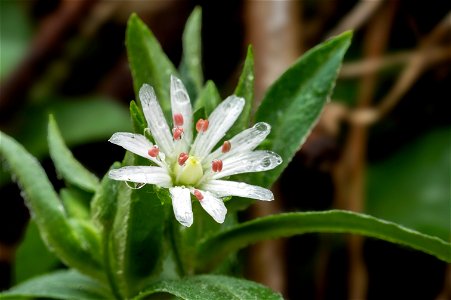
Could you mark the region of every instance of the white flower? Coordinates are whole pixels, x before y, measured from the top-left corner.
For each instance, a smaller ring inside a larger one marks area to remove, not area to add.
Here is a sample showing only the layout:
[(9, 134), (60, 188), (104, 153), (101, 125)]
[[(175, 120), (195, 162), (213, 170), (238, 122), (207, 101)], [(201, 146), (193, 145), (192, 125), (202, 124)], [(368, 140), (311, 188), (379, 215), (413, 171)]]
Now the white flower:
[[(178, 78), (171, 76), (171, 99), (173, 126), (171, 130), (157, 101), (153, 88), (145, 83), (141, 88), (139, 94), (144, 114), (150, 131), (156, 144), (152, 144), (144, 135), (123, 132), (115, 133), (109, 141), (151, 161), (151, 166), (128, 166), (109, 171), (109, 177), (115, 180), (128, 181), (143, 184), (153, 184), (169, 189), (176, 219), (183, 225), (189, 227), (193, 222), (191, 194), (198, 200), (207, 213), (211, 215), (216, 222), (223, 223), (227, 210), (221, 198), (228, 196), (238, 196), (267, 201), (274, 200), (271, 190), (241, 182), (221, 180), (225, 177), (237, 174), (270, 170), (279, 165), (282, 161), (280, 156), (270, 151), (254, 150), (266, 137), (270, 131), (270, 125), (260, 122), (236, 135), (212, 151), (238, 118), (244, 106), (244, 99), (233, 95), (224, 100), (211, 114), (207, 120), (198, 120), (194, 127), (192, 108), (188, 94), (183, 84)], [(193, 143), (193, 127), (197, 130), (197, 135)]]

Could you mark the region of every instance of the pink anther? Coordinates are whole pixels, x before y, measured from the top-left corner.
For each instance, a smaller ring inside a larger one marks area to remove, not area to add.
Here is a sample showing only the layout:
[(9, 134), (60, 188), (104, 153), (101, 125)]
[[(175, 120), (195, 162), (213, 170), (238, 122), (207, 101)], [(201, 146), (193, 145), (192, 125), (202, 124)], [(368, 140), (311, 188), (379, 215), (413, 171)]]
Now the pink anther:
[(183, 166), (189, 157), (190, 156), (186, 153), (182, 152), (182, 154), (181, 152), (178, 158), (178, 164), (181, 166)]
[(200, 119), (199, 119), (196, 124), (196, 129), (198, 133), (207, 131), (209, 125), (209, 121), (208, 120)]
[(158, 146), (154, 145), (156, 146), (154, 146), (148, 150), (148, 155), (154, 158), (158, 156), (160, 150), (159, 150)]
[(174, 114), (173, 117), (174, 122), (174, 126), (178, 127), (183, 126), (184, 122), (184, 119), (182, 114), (180, 113), (176, 113), (178, 114)]
[(183, 128), (179, 127), (175, 127), (172, 131), (173, 132), (173, 136), (174, 140), (180, 140), (184, 131)]
[(193, 195), (194, 193), (194, 195), (199, 201), (203, 200), (204, 196), (202, 194), (199, 190), (194, 190)]
[(212, 171), (214, 172), (218, 172), (222, 171), (223, 165), (223, 164), (222, 160), (216, 159), (212, 161)]
[(221, 153), (226, 153), (230, 151), (231, 149), (231, 143), (228, 141), (224, 141), (221, 151), (223, 152)]

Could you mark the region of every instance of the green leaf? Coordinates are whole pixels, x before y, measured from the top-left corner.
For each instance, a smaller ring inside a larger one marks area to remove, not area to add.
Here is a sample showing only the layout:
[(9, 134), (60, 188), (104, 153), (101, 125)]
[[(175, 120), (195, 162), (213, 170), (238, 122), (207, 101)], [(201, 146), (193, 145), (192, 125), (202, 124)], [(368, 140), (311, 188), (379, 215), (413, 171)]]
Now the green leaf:
[(76, 160), (65, 144), (54, 118), (51, 114), (49, 117), (48, 132), (48, 142), (50, 155), (53, 161), (58, 174), (68, 182), (87, 191), (91, 192), (95, 191), (99, 182), (97, 177), (86, 169), (83, 165)]
[[(15, 122), (19, 125), (14, 127), (14, 136), (31, 154), (40, 159), (48, 155), (47, 133), (48, 131), (48, 119), (49, 113), (53, 114), (58, 124), (63, 137), (68, 147), (99, 141), (106, 141), (114, 132), (125, 131), (130, 132), (132, 129), (130, 125), (130, 117), (126, 109), (112, 99), (96, 96), (94, 97), (86, 97), (74, 99), (59, 98), (51, 99), (49, 103), (33, 105), (28, 106), (21, 111)], [(0, 170), (0, 185), (8, 181), (9, 176)], [(102, 111), (102, 118), (99, 118), (99, 111)]]
[(183, 48), (183, 53), (180, 67), (179, 67), (181, 78), (186, 87), (191, 99), (195, 99), (202, 89), (203, 83), (202, 58), (202, 44), (201, 35), (202, 15), (202, 11), (201, 7), (196, 7), (188, 18), (182, 38)]
[(256, 122), (268, 122), (272, 128), (271, 133), (268, 137), (269, 141), (269, 149), (279, 154), (284, 162), (278, 167), (270, 171), (260, 173), (256, 175), (260, 185), (269, 186), (275, 181), (286, 167), (305, 140), (318, 119), (323, 108), (330, 96), (344, 55), (350, 44), (352, 33), (347, 31), (341, 35), (319, 45), (307, 52), (270, 87), (262, 102), (256, 114)]
[(35, 222), (32, 219), (27, 226), (26, 232), (23, 240), (18, 247), (16, 254), (14, 266), (15, 282), (18, 283), (22, 282), (30, 278), (47, 273), (55, 269), (60, 263), (57, 257), (49, 251), (46, 247), (39, 234), (39, 232)]
[(111, 299), (113, 298), (107, 287), (92, 279), (79, 273), (74, 270), (64, 270), (34, 278), (14, 287), (7, 291), (0, 294), (1, 299), (35, 298), (58, 299), (66, 299), (71, 300), (75, 299), (92, 300)]
[[(54, 116), (63, 137), (68, 147), (98, 141), (105, 141), (114, 133), (120, 131), (131, 131), (130, 116), (126, 108), (111, 99), (96, 96), (72, 99), (60, 98), (53, 99), (48, 103), (36, 105), (31, 105), (25, 108), (23, 112), (19, 117), (23, 121), (23, 125), (14, 134), (18, 141), (22, 144), (35, 156), (39, 159), (47, 155), (48, 148), (47, 141), (49, 112)], [(99, 119), (99, 112), (102, 112), (102, 117)]]
[[(108, 281), (113, 292), (116, 298), (121, 298), (116, 279), (116, 273), (112, 268), (112, 228), (117, 209), (118, 186), (122, 183), (118, 181), (110, 179), (107, 173), (103, 178), (100, 185), (91, 202), (91, 217), (94, 224), (99, 228), (101, 236), (103, 264)], [(119, 168), (121, 164), (117, 162), (111, 166), (110, 170)]]
[(199, 203), (199, 201), (195, 201), (192, 205), (194, 220), (193, 224), (188, 228), (181, 225), (174, 219), (175, 241), (175, 247), (178, 254), (183, 273), (189, 275), (194, 274), (196, 265), (196, 248), (199, 241), (208, 237), (220, 231), (233, 226), (237, 224), (237, 219), (236, 215), (232, 213), (228, 213), (224, 223), (220, 224), (214, 221), (210, 215), (206, 213)]
[(262, 285), (251, 281), (219, 275), (201, 275), (197, 276), (189, 277), (181, 280), (171, 280), (158, 282), (149, 287), (134, 298), (135, 300), (142, 299), (147, 299), (150, 295), (165, 293), (187, 300), (201, 299), (230, 300), (234, 299), (238, 300), (240, 299), (245, 300), (252, 299), (279, 300), (283, 299), (281, 295)]
[(117, 212), (111, 235), (113, 255), (112, 269), (116, 271), (117, 281), (121, 290), (123, 295), (127, 298), (137, 293), (153, 274), (162, 261), (163, 251), (164, 232), (166, 223), (168, 205), (162, 205), (156, 194), (152, 185), (146, 185), (140, 189), (132, 189), (122, 182), (119, 186), (117, 202)]
[(136, 132), (142, 134), (147, 127), (147, 123), (144, 116), (142, 111), (138, 106), (134, 100), (133, 99), (130, 103), (130, 113), (133, 125), (134, 132)]
[(92, 194), (86, 192), (80, 189), (74, 188), (64, 188), (60, 190), (60, 197), (62, 201), (64, 207), (67, 214), (70, 218), (81, 219), (88, 220), (90, 216), (90, 212), (89, 205), (92, 195)]
[(332, 211), (295, 213), (288, 213), (264, 217), (243, 223), (207, 239), (199, 245), (197, 253), (200, 261), (204, 263), (202, 270), (213, 267), (230, 254), (242, 248), (259, 241), (308, 233), (352, 233), (380, 239), (390, 242), (404, 245), (435, 256), (444, 261), (451, 262), (451, 245), (438, 238), (426, 235), (387, 221), (378, 219), (367, 215), (347, 211), (333, 210)]
[[(221, 101), (221, 97), (214, 83), (214, 82), (209, 80), (206, 84), (202, 91), (200, 93), (199, 97), (195, 103), (194, 108), (195, 111), (198, 111), (199, 109), (204, 108), (207, 115), (210, 115), (211, 113), (217, 106)], [(198, 120), (194, 119), (195, 123)]]
[(437, 236), (447, 241), (451, 241), (451, 220), (450, 216), (451, 208), (450, 182), (451, 150), (451, 128), (446, 128), (433, 131), (409, 144), (386, 160), (371, 164), (368, 170), (368, 181), (366, 211), (372, 215), (399, 223), (424, 233)]
[(246, 58), (241, 75), (240, 76), (239, 81), (234, 93), (237, 96), (245, 98), (245, 104), (242, 113), (227, 134), (227, 138), (231, 138), (236, 134), (249, 127), (250, 123), (251, 111), (254, 95), (254, 60), (252, 48), (250, 45), (248, 49)]
[(13, 139), (0, 131), (0, 155), (7, 163), (10, 171), (17, 180), (24, 194), (25, 199), (39, 228), (42, 237), (48, 247), (66, 264), (94, 277), (103, 278), (101, 266), (94, 253), (89, 253), (90, 245), (85, 244), (85, 238), (78, 235), (79, 231), (76, 230), (66, 217), (64, 210), (59, 198), (48, 179), (44, 171), (36, 159), (32, 156), (19, 144)]
[[(98, 189), (95, 194), (91, 202), (91, 216), (94, 224), (98, 226), (102, 230), (108, 229), (109, 230), (112, 226), (116, 212), (117, 206), (117, 202), (118, 186), (120, 182), (110, 179), (107, 173), (103, 178)], [(111, 166), (110, 170), (119, 168), (121, 164), (117, 162)]]
[(128, 22), (126, 34), (126, 46), (133, 80), (136, 99), (139, 99), (139, 90), (144, 83), (150, 84), (154, 89), (160, 104), (167, 117), (170, 116), (170, 74), (178, 76), (174, 66), (162, 50), (160, 45), (154, 35), (140, 18), (136, 14), (132, 14)]

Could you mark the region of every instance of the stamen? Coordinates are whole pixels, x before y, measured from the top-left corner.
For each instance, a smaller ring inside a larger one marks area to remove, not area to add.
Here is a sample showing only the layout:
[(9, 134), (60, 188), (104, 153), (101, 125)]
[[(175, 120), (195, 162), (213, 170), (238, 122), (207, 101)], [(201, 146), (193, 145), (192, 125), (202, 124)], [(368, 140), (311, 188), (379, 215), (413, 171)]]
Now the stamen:
[(222, 148), (222, 153), (226, 153), (230, 151), (231, 149), (231, 143), (228, 141), (224, 141)]
[(174, 122), (174, 126), (178, 127), (183, 126), (184, 122), (184, 119), (182, 114), (180, 113), (176, 113), (178, 114), (174, 114), (173, 117)]
[(215, 172), (221, 172), (223, 167), (223, 163), (222, 160), (216, 159), (212, 161), (212, 171)]
[(148, 150), (148, 155), (154, 158), (156, 158), (158, 155), (160, 150), (159, 150), (158, 146), (154, 145), (156, 146), (154, 146)]
[(202, 194), (199, 190), (194, 190), (193, 195), (194, 193), (194, 195), (199, 201), (203, 200), (204, 196)]
[(183, 128), (179, 127), (177, 127), (173, 129), (173, 136), (174, 140), (180, 140), (184, 131)]
[(209, 124), (209, 120), (199, 119), (196, 124), (196, 128), (197, 132), (205, 132), (208, 128)]
[(182, 152), (182, 154), (181, 152), (178, 158), (178, 164), (181, 166), (183, 166), (189, 157), (190, 156), (186, 153)]

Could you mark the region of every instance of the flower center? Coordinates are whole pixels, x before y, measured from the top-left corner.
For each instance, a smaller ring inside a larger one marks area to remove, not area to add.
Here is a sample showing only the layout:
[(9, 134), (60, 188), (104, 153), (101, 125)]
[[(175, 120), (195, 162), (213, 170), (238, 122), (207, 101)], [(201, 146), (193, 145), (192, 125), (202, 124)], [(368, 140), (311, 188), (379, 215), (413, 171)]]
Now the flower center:
[(174, 171), (176, 179), (176, 185), (185, 185), (190, 186), (194, 185), (202, 178), (203, 174), (203, 169), (199, 159), (193, 156), (189, 156), (185, 161), (185, 159), (181, 160), (179, 158), (179, 162), (184, 162), (181, 164), (176, 162), (174, 166)]

